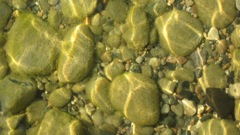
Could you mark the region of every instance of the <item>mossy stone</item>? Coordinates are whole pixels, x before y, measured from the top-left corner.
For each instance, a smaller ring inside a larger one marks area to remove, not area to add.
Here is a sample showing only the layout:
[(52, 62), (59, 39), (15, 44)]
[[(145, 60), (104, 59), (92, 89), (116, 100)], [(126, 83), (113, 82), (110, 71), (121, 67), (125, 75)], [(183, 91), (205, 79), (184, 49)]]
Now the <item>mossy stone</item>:
[(7, 75), (8, 69), (8, 65), (6, 57), (6, 55), (5, 51), (1, 48), (0, 49), (0, 79), (2, 79)]
[(189, 70), (185, 68), (181, 68), (177, 69), (173, 71), (168, 71), (166, 76), (174, 80), (183, 81), (187, 81), (192, 82), (194, 79), (194, 75), (193, 71)]
[(47, 112), (47, 105), (48, 105), (46, 101), (42, 100), (37, 100), (33, 102), (26, 108), (26, 117), (29, 124), (32, 124), (40, 122), (43, 118), (45, 113)]
[(24, 109), (35, 99), (36, 91), (36, 82), (24, 76), (17, 75), (13, 74), (10, 75), (6, 76), (4, 79), (0, 81), (0, 96), (1, 110), (4, 112), (15, 114)]
[(51, 134), (58, 135), (84, 135), (84, 131), (83, 126), (80, 121), (69, 114), (65, 112), (61, 111), (57, 109), (50, 109), (45, 115), (40, 125), (39, 129), (37, 133), (39, 135), (53, 135)]
[(235, 99), (235, 104), (234, 113), (235, 119), (239, 121), (240, 119), (240, 100), (239, 99)]
[(106, 6), (106, 9), (105, 9), (107, 16), (111, 17), (114, 21), (120, 22), (124, 22), (127, 16), (128, 10), (128, 6), (125, 1), (119, 0), (112, 0), (108, 1), (108, 2)]
[(57, 37), (57, 33), (46, 23), (35, 15), (28, 13), (22, 13), (16, 20), (13, 25), (9, 33), (7, 42), (5, 46), (5, 49), (9, 58), (9, 65), (12, 71), (20, 74), (35, 75), (47, 75), (51, 73), (55, 67), (56, 57), (58, 53), (57, 46), (60, 43)]
[(73, 1), (65, 0), (60, 0), (60, 4), (61, 8), (62, 11), (64, 16), (70, 19), (83, 20), (88, 16), (93, 13), (97, 6), (97, 4), (98, 0), (71, 0)]
[(220, 135), (218, 134), (225, 135), (236, 135), (240, 134), (240, 133), (234, 122), (235, 121), (224, 119), (219, 119), (213, 118), (211, 119), (206, 121), (202, 123), (202, 124), (198, 130), (198, 135)]
[(100, 77), (95, 77), (91, 79), (87, 86), (86, 91), (86, 92), (88, 96), (91, 100), (93, 104), (97, 106), (97, 107), (104, 112), (108, 113), (112, 113), (114, 109), (113, 108), (110, 102), (109, 94), (110, 84), (110, 80), (109, 82), (106, 78)]
[(48, 100), (51, 105), (55, 107), (64, 107), (71, 99), (72, 95), (72, 91), (68, 89), (64, 88), (61, 88), (54, 90), (50, 95)]
[(240, 47), (240, 35), (239, 37), (240, 33), (240, 27), (236, 27), (236, 29), (232, 32), (231, 37), (231, 41), (235, 47)]
[(194, 0), (197, 9), (197, 13), (201, 21), (209, 27), (215, 27), (219, 29), (225, 28), (233, 22), (236, 16), (237, 12), (235, 4), (236, 4), (235, 0), (230, 0), (232, 1), (226, 0), (220, 0), (222, 1), (216, 0)]
[(212, 64), (211, 65), (205, 66), (204, 65), (203, 72), (203, 76), (202, 78), (207, 89), (208, 88), (223, 88), (227, 87), (227, 78), (226, 78), (224, 70), (219, 67), (218, 65)]
[(130, 120), (134, 123), (141, 126), (154, 125), (158, 122), (160, 116), (159, 101), (159, 91), (154, 81), (148, 77), (141, 74), (131, 72), (129, 73), (125, 73), (121, 75), (120, 75), (113, 80), (110, 89), (110, 99), (112, 104), (115, 108), (115, 109), (120, 111), (121, 112)]
[(4, 30), (2, 29), (6, 26), (9, 19), (12, 13), (12, 9), (10, 7), (6, 2), (1, 2), (0, 0), (0, 10), (1, 8), (0, 17), (1, 15), (0, 24), (0, 30)]
[(122, 63), (117, 60), (114, 60), (104, 68), (104, 71), (107, 78), (112, 81), (115, 77), (123, 73), (125, 69), (124, 65)]
[(148, 44), (149, 40), (149, 31), (150, 33), (149, 27), (149, 23), (147, 19), (146, 13), (145, 12), (141, 7), (137, 6), (133, 6), (130, 10), (128, 14), (126, 22), (127, 22), (128, 28), (126, 32), (124, 34), (123, 32), (123, 37), (127, 43), (127, 46), (130, 48), (138, 50), (141, 50)]
[(203, 28), (201, 22), (195, 18), (191, 16), (188, 12), (175, 9), (171, 11), (166, 13), (161, 16), (160, 16), (155, 20), (155, 24), (158, 30), (160, 42), (164, 49), (165, 49), (171, 53), (176, 56), (186, 56), (193, 52), (197, 47), (200, 43), (203, 37)]
[(74, 27), (69, 30), (64, 37), (62, 44), (61, 52), (59, 58), (58, 66), (57, 68), (59, 81), (65, 83), (69, 83), (76, 82), (80, 81), (86, 77), (90, 71), (93, 65), (93, 61), (94, 45), (93, 36), (88, 26), (83, 24)]

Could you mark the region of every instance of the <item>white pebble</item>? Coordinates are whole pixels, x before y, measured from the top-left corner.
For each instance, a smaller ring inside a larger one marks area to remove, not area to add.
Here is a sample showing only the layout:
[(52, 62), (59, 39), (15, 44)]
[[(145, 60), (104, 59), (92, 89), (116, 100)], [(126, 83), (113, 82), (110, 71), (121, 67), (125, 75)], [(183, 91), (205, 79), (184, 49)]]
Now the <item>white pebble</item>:
[(188, 116), (193, 116), (196, 112), (196, 107), (194, 102), (190, 100), (186, 99), (183, 99), (182, 101), (184, 109), (184, 114)]
[(230, 95), (234, 97), (236, 99), (240, 99), (240, 83), (236, 83), (234, 84), (230, 84), (229, 89), (228, 91)]
[(236, 0), (236, 7), (240, 12), (240, 0)]
[(214, 27), (213, 27), (209, 30), (207, 39), (210, 40), (219, 40), (219, 36), (218, 29)]

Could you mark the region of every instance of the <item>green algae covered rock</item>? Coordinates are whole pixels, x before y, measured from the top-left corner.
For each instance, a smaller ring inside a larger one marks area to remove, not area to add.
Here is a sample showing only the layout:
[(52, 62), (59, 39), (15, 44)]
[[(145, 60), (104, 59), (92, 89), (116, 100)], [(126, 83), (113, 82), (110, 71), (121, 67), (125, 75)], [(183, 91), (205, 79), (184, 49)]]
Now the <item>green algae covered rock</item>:
[(63, 107), (71, 100), (72, 94), (71, 90), (64, 88), (59, 88), (61, 89), (57, 89), (52, 92), (49, 97), (49, 102), (52, 106), (57, 107)]
[(240, 100), (239, 99), (235, 99), (235, 106), (234, 111), (235, 119), (239, 121), (240, 121)]
[(12, 10), (6, 2), (1, 2), (0, 0), (0, 10), (1, 8), (0, 17), (1, 15), (0, 24), (0, 30), (2, 30), (6, 25), (8, 21), (8, 20), (10, 17), (12, 13)]
[(45, 113), (47, 112), (47, 108), (48, 104), (46, 101), (42, 100), (37, 100), (33, 102), (26, 108), (26, 117), (29, 124), (32, 124), (40, 122), (43, 118)]
[(240, 133), (234, 122), (235, 121), (224, 119), (217, 119), (213, 118), (211, 119), (206, 121), (202, 123), (202, 124), (198, 130), (198, 135), (239, 135)]
[(2, 80), (0, 82), (0, 97), (1, 109), (3, 112), (12, 113), (16, 113), (22, 110), (28, 106), (35, 98), (36, 92), (36, 83), (32, 80), (24, 76), (14, 75), (16, 74), (12, 74), (7, 76)]
[(99, 0), (70, 0), (72, 1), (66, 0), (60, 0), (60, 4), (61, 8), (62, 11), (64, 16), (70, 19), (84, 20), (82, 19), (84, 19), (92, 13), (93, 13), (97, 6), (97, 1)]
[(5, 51), (1, 48), (0, 49), (0, 79), (2, 79), (7, 75), (8, 69), (8, 64), (6, 59), (6, 55)]
[(16, 20), (11, 29), (9, 33), (7, 43), (6, 41), (5, 49), (7, 53), (9, 60), (9, 65), (12, 71), (22, 74), (33, 75), (46, 75), (51, 73), (55, 67), (55, 64), (57, 53), (58, 52), (56, 46), (60, 43), (55, 31), (46, 23), (35, 15), (27, 13), (22, 13)]
[(57, 109), (50, 109), (45, 115), (40, 125), (37, 135), (75, 135), (84, 135), (84, 132), (83, 127), (80, 121), (67, 113), (59, 110)]
[(58, 69), (57, 67), (59, 81), (65, 83), (77, 82), (83, 79), (87, 76), (93, 65), (93, 61), (94, 45), (93, 36), (88, 26), (86, 25), (81, 24), (79, 25), (74, 27), (69, 30), (66, 34), (63, 40), (60, 57), (59, 56)]
[(147, 13), (151, 15), (151, 16), (155, 18), (156, 17), (162, 15), (170, 9), (168, 5), (167, 6), (167, 1), (165, 0), (153, 0), (149, 1), (145, 9)]
[(100, 77), (95, 77), (91, 79), (87, 86), (86, 91), (86, 92), (88, 96), (91, 100), (93, 104), (97, 106), (97, 107), (104, 112), (108, 113), (112, 113), (114, 109), (113, 108), (110, 102), (109, 94), (110, 84), (110, 80), (109, 82), (106, 78)]
[(105, 9), (108, 16), (112, 18), (115, 21), (120, 22), (124, 22), (127, 16), (128, 10), (128, 6), (124, 1), (120, 0), (112, 0), (108, 1), (108, 2), (106, 6), (106, 9)]
[(149, 31), (150, 33), (149, 26), (149, 22), (148, 22), (146, 14), (142, 8), (138, 6), (133, 6), (130, 10), (128, 14), (127, 21), (128, 28), (126, 32), (124, 33), (123, 34), (123, 38), (126, 40), (127, 44), (128, 47), (134, 49), (138, 50), (142, 50), (147, 44), (149, 41)]
[(124, 64), (123, 64), (117, 60), (114, 60), (104, 68), (104, 71), (107, 78), (112, 81), (117, 75), (118, 77), (118, 75), (123, 73), (125, 69)]
[(236, 16), (237, 12), (235, 4), (236, 4), (236, 0), (198, 0), (194, 0), (197, 9), (197, 13), (201, 21), (209, 27), (215, 27), (219, 29), (225, 28), (233, 22)]
[(221, 69), (218, 65), (212, 64), (211, 65), (205, 66), (204, 65), (203, 72), (203, 76), (202, 78), (206, 88), (223, 88), (227, 87), (227, 77), (226, 79), (224, 70)]
[(120, 111), (130, 120), (134, 123), (141, 126), (153, 125), (157, 123), (159, 119), (160, 112), (159, 103), (159, 92), (157, 86), (153, 80), (148, 77), (141, 74), (135, 73), (125, 73), (121, 75), (120, 75), (113, 80), (110, 89), (110, 99), (112, 104), (115, 108), (116, 109)]
[(235, 47), (240, 47), (240, 27), (236, 27), (236, 29), (232, 32), (231, 37), (231, 41)]
[(195, 18), (191, 16), (188, 12), (175, 9), (171, 11), (160, 16), (155, 20), (155, 24), (157, 28), (159, 34), (160, 42), (164, 49), (168, 50), (171, 53), (176, 56), (186, 56), (193, 52), (197, 47), (200, 43), (203, 37), (203, 28), (201, 22)]
[(233, 51), (232, 58), (233, 66), (237, 67), (235, 68), (240, 68), (240, 49), (236, 49)]

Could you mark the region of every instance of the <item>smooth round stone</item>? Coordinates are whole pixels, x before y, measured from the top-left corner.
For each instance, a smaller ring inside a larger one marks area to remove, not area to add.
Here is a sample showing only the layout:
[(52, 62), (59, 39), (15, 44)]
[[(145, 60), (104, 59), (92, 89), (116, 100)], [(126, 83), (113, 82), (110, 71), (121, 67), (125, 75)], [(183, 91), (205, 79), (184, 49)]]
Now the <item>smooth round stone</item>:
[(171, 109), (178, 117), (182, 117), (184, 113), (184, 109), (182, 104), (179, 104), (175, 105), (171, 105)]
[(133, 134), (134, 135), (153, 135), (154, 131), (154, 128), (152, 127), (144, 127), (134, 124), (133, 127), (133, 132), (132, 130)]
[(160, 86), (162, 92), (168, 95), (173, 94), (174, 91), (177, 85), (177, 83), (166, 78), (162, 78), (158, 81), (158, 85)]
[(41, 121), (44, 116), (44, 115), (47, 111), (47, 105), (48, 105), (46, 101), (42, 100), (37, 100), (35, 101), (29, 105), (26, 109), (26, 116), (28, 123), (33, 124)]
[(127, 22), (128, 28), (126, 32), (124, 34), (123, 32), (123, 37), (127, 43), (127, 46), (130, 48), (138, 50), (142, 50), (147, 44), (149, 41), (149, 34), (150, 30), (149, 29), (149, 25), (146, 14), (142, 8), (138, 6), (133, 6), (130, 10), (128, 14), (126, 22)]
[(104, 71), (107, 78), (112, 81), (114, 78), (120, 74), (122, 74), (124, 72), (125, 68), (123, 64), (117, 60), (114, 60), (104, 68)]
[(74, 19), (81, 20), (85, 19), (86, 17), (93, 13), (97, 6), (97, 0), (70, 0), (72, 1), (66, 0), (60, 0), (60, 4), (61, 8), (62, 11), (64, 16), (70, 19)]
[(148, 77), (141, 74), (130, 72), (131, 73), (127, 73), (120, 75), (114, 79), (111, 85), (110, 90), (110, 99), (112, 104), (115, 108), (123, 113), (126, 117), (128, 119), (134, 123), (141, 126), (154, 125), (158, 122), (159, 118), (160, 109), (159, 108), (159, 92), (157, 88), (157, 86), (153, 80)]
[(233, 99), (240, 99), (240, 83), (236, 83), (234, 84), (230, 84), (229, 87), (228, 91), (231, 96), (235, 98)]
[(171, 11), (160, 16), (155, 20), (155, 24), (157, 28), (159, 34), (160, 42), (164, 49), (168, 50), (171, 53), (176, 56), (186, 56), (193, 52), (200, 43), (203, 37), (203, 28), (201, 22), (195, 18), (191, 16), (188, 12), (175, 9)]
[(209, 30), (207, 39), (210, 40), (219, 40), (219, 36), (218, 29), (214, 27), (213, 27)]
[(135, 61), (139, 64), (141, 64), (143, 62), (144, 58), (143, 56), (138, 56)]
[(80, 121), (69, 114), (65, 112), (61, 111), (57, 109), (50, 109), (45, 115), (40, 125), (39, 129), (37, 133), (39, 135), (50, 135), (54, 134), (55, 135), (84, 135), (84, 131), (83, 126)]
[(236, 98), (235, 102), (235, 106), (234, 111), (235, 119), (239, 121), (240, 121), (240, 100), (239, 99), (237, 100)]
[(232, 1), (226, 0), (220, 0), (222, 1), (216, 0), (195, 0), (195, 4), (197, 9), (197, 13), (201, 21), (209, 27), (215, 27), (219, 29), (225, 28), (233, 22), (236, 16), (235, 0), (230, 0)]
[(95, 77), (91, 79), (87, 86), (86, 91), (86, 92), (88, 96), (91, 100), (93, 104), (97, 106), (97, 107), (104, 112), (108, 113), (112, 113), (113, 112), (113, 108), (110, 102), (109, 94), (110, 82), (106, 78), (102, 77)]
[(232, 32), (231, 37), (231, 41), (236, 48), (239, 47), (240, 47), (240, 36), (239, 38), (240, 32), (240, 27), (236, 27), (236, 29)]
[(108, 2), (105, 9), (106, 13), (106, 15), (111, 17), (114, 21), (120, 22), (124, 22), (127, 16), (128, 12), (128, 6), (125, 1), (113, 0), (109, 1)]
[(12, 13), (12, 10), (6, 2), (4, 2), (0, 1), (0, 10), (1, 8), (0, 17), (1, 15), (0, 24), (0, 30), (2, 30), (6, 25), (8, 21), (8, 20), (10, 17)]
[(237, 69), (238, 68), (240, 67), (240, 49), (235, 49), (232, 55), (232, 59), (233, 67), (234, 65)]
[(187, 81), (192, 82), (194, 79), (194, 73), (192, 71), (185, 68), (181, 68), (177, 69), (173, 71), (168, 71), (166, 75), (168, 77), (174, 80), (183, 81)]
[(8, 65), (6, 57), (6, 55), (5, 51), (1, 48), (0, 49), (0, 79), (2, 79), (7, 75), (8, 69)]
[(184, 114), (188, 116), (192, 116), (197, 112), (195, 103), (194, 102), (194, 101), (186, 99), (183, 99), (182, 102), (184, 110)]
[(161, 109), (161, 113), (164, 114), (168, 114), (170, 110), (170, 106), (168, 104), (164, 104)]
[(210, 87), (211, 88), (223, 88), (227, 87), (227, 81), (224, 70), (221, 69), (218, 65), (212, 64), (211, 65), (205, 66), (203, 68), (203, 77), (202, 77), (205, 87), (206, 88)]
[(12, 71), (22, 74), (33, 75), (47, 75), (51, 73), (55, 67), (56, 57), (58, 53), (57, 47), (60, 43), (56, 32), (45, 22), (38, 17), (32, 14), (28, 13), (22, 13), (16, 20), (11, 28), (10, 32), (8, 34), (8, 39), (6, 45), (3, 47), (6, 51), (9, 58), (9, 65)]
[(12, 113), (16, 113), (24, 109), (35, 99), (36, 91), (36, 83), (32, 80), (24, 76), (14, 75), (16, 74), (12, 74), (7, 76), (2, 80), (0, 82), (0, 97), (1, 109), (3, 112)]
[(63, 107), (68, 104), (71, 99), (72, 95), (72, 94), (71, 90), (64, 88), (60, 88), (55, 90), (49, 95), (49, 99), (48, 100), (51, 105), (55, 107)]
[(202, 124), (198, 130), (198, 135), (236, 135), (240, 134), (240, 133), (234, 122), (235, 121), (224, 119), (217, 119), (213, 118), (209, 120), (202, 123)]
[(61, 52), (59, 58), (58, 66), (57, 68), (59, 81), (63, 83), (66, 83), (77, 82), (83, 79), (87, 76), (91, 69), (93, 64), (93, 60), (94, 46), (93, 36), (88, 26), (83, 24), (81, 24), (72, 28), (68, 31), (64, 37), (62, 44)]
[(174, 134), (171, 128), (167, 128), (161, 132), (160, 135), (173, 135)]

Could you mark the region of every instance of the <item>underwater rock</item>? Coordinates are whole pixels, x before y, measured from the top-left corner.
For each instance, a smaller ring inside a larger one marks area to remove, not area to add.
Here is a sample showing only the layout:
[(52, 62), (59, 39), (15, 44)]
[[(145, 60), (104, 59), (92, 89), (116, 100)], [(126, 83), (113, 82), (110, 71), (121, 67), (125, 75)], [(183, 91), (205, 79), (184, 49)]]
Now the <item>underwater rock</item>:
[(195, 18), (191, 16), (188, 12), (175, 9), (171, 11), (166, 13), (161, 16), (160, 16), (155, 20), (155, 24), (157, 28), (159, 35), (160, 42), (164, 49), (168, 50), (171, 53), (176, 56), (186, 56), (193, 52), (197, 47), (200, 43), (203, 37), (203, 28), (201, 22)]
[(120, 75), (113, 80), (110, 89), (110, 99), (112, 104), (115, 108), (116, 109), (122, 112), (126, 117), (127, 118), (136, 124), (142, 126), (152, 125), (156, 124), (159, 119), (160, 110), (159, 105), (159, 91), (157, 88), (157, 86), (153, 80), (148, 77), (141, 74), (131, 72), (129, 73), (125, 73), (121, 75)]
[(83, 24), (74, 27), (69, 30), (66, 34), (63, 40), (61, 51), (59, 58), (58, 66), (57, 68), (59, 81), (64, 83), (68, 83), (77, 82), (83, 79), (87, 76), (91, 69), (93, 65), (93, 61), (94, 45), (93, 36), (88, 26)]
[(6, 50), (9, 61), (9, 65), (12, 71), (21, 74), (26, 74), (31, 76), (38, 75), (47, 75), (51, 73), (55, 67), (56, 57), (58, 53), (57, 46), (60, 42), (57, 37), (57, 33), (45, 22), (36, 16), (32, 14), (28, 13), (22, 13), (16, 20), (13, 25), (9, 33), (7, 42), (4, 48)]

